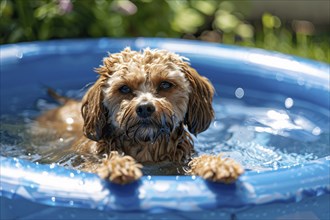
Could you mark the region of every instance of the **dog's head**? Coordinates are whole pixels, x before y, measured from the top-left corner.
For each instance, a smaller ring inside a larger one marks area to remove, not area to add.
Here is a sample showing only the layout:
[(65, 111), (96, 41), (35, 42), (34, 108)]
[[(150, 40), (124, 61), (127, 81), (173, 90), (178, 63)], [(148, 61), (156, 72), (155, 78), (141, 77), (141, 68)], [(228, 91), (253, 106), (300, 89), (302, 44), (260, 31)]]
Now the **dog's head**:
[(187, 125), (189, 131), (195, 135), (207, 129), (214, 116), (212, 105), (214, 90), (210, 82), (206, 78), (201, 76), (186, 62), (184, 58), (176, 54), (163, 50), (153, 50), (147, 49), (141, 52), (137, 52), (126, 48), (123, 52), (110, 55), (103, 60), (103, 65), (96, 69), (100, 76), (95, 84), (91, 87), (83, 98), (82, 107), (82, 114), (84, 121), (84, 134), (90, 139), (98, 141), (110, 134), (115, 130), (119, 130), (130, 139), (136, 142), (154, 142), (164, 137), (169, 137), (175, 129), (183, 124)]

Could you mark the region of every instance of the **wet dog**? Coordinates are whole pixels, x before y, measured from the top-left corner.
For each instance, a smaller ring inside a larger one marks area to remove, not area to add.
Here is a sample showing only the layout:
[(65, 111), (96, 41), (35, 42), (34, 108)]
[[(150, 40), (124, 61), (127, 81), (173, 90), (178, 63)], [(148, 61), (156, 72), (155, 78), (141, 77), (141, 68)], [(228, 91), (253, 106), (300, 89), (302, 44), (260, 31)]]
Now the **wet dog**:
[[(58, 96), (63, 105), (58, 108), (46, 113), (37, 120), (42, 124), (48, 123), (60, 133), (69, 132), (79, 137), (72, 147), (79, 153), (105, 154), (109, 156), (98, 171), (104, 178), (112, 175), (111, 180), (118, 183), (128, 182), (141, 176), (138, 163), (151, 163), (170, 162), (182, 164), (188, 164), (194, 151), (193, 142), (191, 135), (196, 135), (207, 129), (214, 118), (214, 111), (212, 107), (214, 88), (208, 79), (198, 74), (196, 70), (191, 67), (186, 58), (165, 50), (156, 50), (146, 49), (139, 52), (127, 48), (119, 53), (111, 54), (103, 59), (103, 65), (96, 69), (99, 76), (96, 82), (92, 85), (84, 96), (81, 102), (68, 99)], [(200, 162), (196, 157), (189, 163), (194, 169), (201, 170), (198, 164), (207, 163), (210, 158), (203, 156)], [(206, 170), (202, 172), (209, 178), (215, 178), (218, 167), (214, 167), (215, 171)]]

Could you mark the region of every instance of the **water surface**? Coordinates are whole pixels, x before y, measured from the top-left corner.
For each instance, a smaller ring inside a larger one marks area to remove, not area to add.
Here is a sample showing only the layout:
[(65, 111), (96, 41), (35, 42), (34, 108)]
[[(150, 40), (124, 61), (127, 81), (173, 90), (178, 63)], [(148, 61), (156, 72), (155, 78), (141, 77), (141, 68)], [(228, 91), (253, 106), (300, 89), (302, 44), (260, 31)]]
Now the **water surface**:
[[(243, 88), (222, 88), (217, 90), (213, 105), (216, 113), (216, 118), (207, 131), (200, 134), (195, 139), (195, 149), (198, 154), (221, 154), (225, 157), (231, 157), (238, 161), (248, 170), (270, 170), (297, 165), (330, 155), (329, 138), (329, 110), (314, 105), (309, 103), (284, 96), (244, 90)], [(97, 162), (100, 158), (95, 156), (87, 155), (78, 155), (69, 148), (75, 137), (62, 137), (51, 131), (45, 131), (36, 137), (30, 134), (34, 124), (34, 119), (43, 112), (58, 105), (49, 99), (37, 98), (33, 109), (27, 109), (15, 115), (1, 115), (1, 138), (1, 155), (9, 157), (15, 157), (32, 161), (38, 163), (55, 164), (69, 168), (83, 169), (82, 165), (84, 161), (92, 161)], [(145, 173), (152, 174), (166, 174), (173, 173), (170, 167), (163, 168), (155, 166), (154, 168), (146, 168)], [(78, 98), (84, 94), (80, 90), (75, 91), (65, 91), (66, 96)], [(171, 168), (182, 174), (175, 166)]]

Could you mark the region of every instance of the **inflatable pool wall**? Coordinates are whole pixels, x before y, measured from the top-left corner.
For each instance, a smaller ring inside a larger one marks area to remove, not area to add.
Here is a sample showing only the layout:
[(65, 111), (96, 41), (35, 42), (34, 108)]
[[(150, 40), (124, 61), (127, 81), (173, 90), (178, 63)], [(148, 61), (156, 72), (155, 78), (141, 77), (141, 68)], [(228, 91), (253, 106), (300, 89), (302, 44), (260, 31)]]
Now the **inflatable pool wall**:
[[(212, 183), (195, 176), (145, 176), (138, 182), (124, 186), (104, 182), (97, 175), (68, 169), (54, 165), (40, 165), (16, 158), (8, 158), (1, 156), (1, 219), (45, 219), (49, 218), (66, 219), (227, 219), (329, 219), (330, 165), (330, 156), (324, 157), (317, 160), (295, 166), (262, 172), (248, 171), (234, 184), (229, 185)], [(118, 52), (128, 45), (136, 51), (146, 47), (167, 49), (189, 58), (194, 68), (220, 86), (241, 87), (274, 94), (284, 94), (288, 97), (297, 98), (325, 108), (329, 108), (329, 65), (309, 60), (268, 51), (192, 41), (168, 39), (140, 38), (131, 39), (103, 39), (65, 40), (1, 45), (1, 115), (14, 115), (23, 110), (32, 108), (37, 97), (44, 93), (42, 84), (63, 90), (76, 89), (96, 79), (91, 70), (98, 65), (107, 52)], [(298, 82), (304, 80), (304, 85)]]

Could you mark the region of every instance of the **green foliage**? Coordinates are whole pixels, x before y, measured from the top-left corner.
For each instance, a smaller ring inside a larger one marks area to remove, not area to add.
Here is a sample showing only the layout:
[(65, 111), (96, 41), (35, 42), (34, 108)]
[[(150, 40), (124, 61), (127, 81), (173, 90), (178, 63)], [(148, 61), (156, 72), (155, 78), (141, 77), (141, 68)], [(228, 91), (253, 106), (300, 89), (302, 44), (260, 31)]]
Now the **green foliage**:
[(198, 39), (216, 42), (268, 49), (301, 56), (330, 63), (329, 46), (329, 32), (315, 35), (313, 23), (296, 21), (292, 26), (273, 15), (266, 12), (257, 23), (248, 22), (245, 18), (250, 5), (248, 1), (192, 0), (1, 0), (0, 7), (0, 22), (1, 44), (28, 41), (67, 38), (128, 37), (178, 37)]

